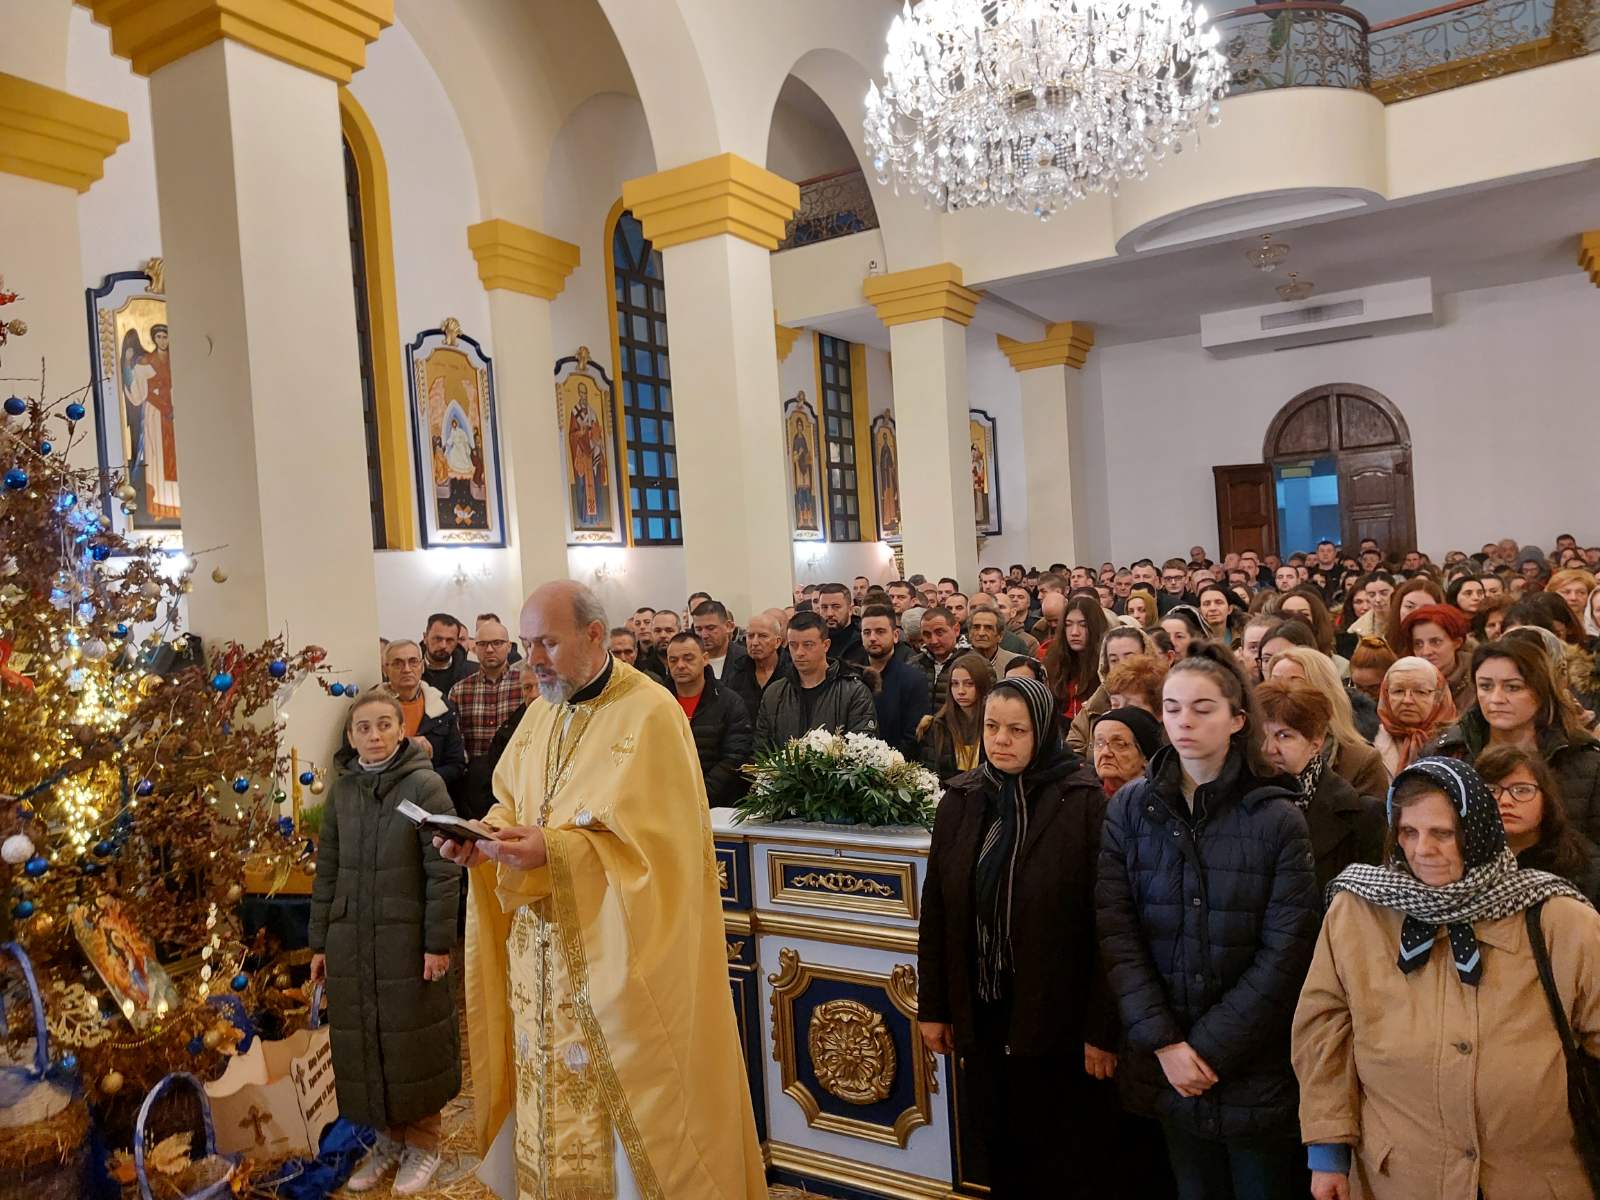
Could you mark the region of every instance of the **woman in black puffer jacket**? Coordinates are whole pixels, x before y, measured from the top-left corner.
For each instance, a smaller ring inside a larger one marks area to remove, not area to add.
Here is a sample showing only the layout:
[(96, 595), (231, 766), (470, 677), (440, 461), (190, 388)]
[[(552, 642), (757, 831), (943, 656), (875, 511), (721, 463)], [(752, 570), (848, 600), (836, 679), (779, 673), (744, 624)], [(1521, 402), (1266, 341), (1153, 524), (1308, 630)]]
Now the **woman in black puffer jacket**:
[(1294, 802), (1294, 780), (1274, 773), (1260, 756), (1261, 731), (1248, 683), (1229, 650), (1203, 642), (1172, 667), (1163, 689), (1163, 719), (1171, 744), (1155, 754), (1146, 777), (1124, 787), (1111, 802), (1105, 822), (1096, 892), (1097, 923), (1104, 961), (1119, 1006), (1127, 1044), (1117, 1072), (1130, 1109), (1161, 1119), (1181, 1200), (1272, 1200), (1306, 1194), (1309, 1184), (1298, 1141), (1298, 1089), (1290, 1061), (1290, 1029), (1297, 998), (1308, 967), (1321, 915), (1307, 824)]

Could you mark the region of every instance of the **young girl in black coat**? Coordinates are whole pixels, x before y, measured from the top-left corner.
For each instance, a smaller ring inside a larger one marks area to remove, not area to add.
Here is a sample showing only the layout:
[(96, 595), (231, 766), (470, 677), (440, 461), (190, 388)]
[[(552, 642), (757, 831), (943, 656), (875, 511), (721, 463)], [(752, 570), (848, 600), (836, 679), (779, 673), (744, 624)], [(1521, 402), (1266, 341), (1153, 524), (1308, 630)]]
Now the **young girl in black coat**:
[(1261, 730), (1249, 684), (1230, 651), (1214, 643), (1197, 643), (1170, 669), (1163, 688), (1163, 722), (1171, 744), (1156, 753), (1145, 778), (1123, 787), (1107, 809), (1095, 897), (1102, 953), (1126, 1034), (1118, 1076), (1130, 1109), (1161, 1120), (1181, 1200), (1269, 1200), (1306, 1194), (1309, 1183), (1299, 1145), (1296, 1080), (1290, 1063), (1289, 1028), (1319, 926), (1320, 908), (1307, 823), (1295, 803), (1294, 779), (1275, 774), (1261, 756)]

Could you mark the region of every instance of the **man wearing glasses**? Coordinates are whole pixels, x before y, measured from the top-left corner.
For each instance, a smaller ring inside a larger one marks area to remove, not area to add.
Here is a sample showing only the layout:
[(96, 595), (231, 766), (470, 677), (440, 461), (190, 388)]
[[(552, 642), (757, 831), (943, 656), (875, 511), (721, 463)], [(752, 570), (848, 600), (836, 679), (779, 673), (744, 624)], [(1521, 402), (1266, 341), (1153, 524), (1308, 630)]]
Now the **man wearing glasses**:
[(510, 661), (512, 646), (507, 628), (494, 613), (486, 613), (478, 616), (475, 632), (475, 647), (480, 670), (456, 683), (449, 697), (459, 711), (459, 719), (469, 762), (487, 751), (497, 730), (522, 703), (520, 680)]
[(1180, 604), (1194, 604), (1198, 601), (1188, 592), (1188, 571), (1186, 559), (1170, 558), (1162, 565), (1160, 579), (1162, 589), (1158, 597), (1158, 607), (1161, 615)]

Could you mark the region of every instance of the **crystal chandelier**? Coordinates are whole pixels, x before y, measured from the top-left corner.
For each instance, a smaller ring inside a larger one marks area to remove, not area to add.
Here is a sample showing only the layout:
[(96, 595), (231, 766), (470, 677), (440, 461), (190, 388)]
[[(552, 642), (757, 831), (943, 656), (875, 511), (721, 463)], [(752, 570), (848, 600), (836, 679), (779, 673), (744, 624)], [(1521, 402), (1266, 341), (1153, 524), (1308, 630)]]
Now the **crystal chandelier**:
[(1006, 207), (1047, 219), (1056, 209), (1091, 192), (1116, 189), (1121, 180), (1144, 178), (1149, 163), (1178, 152), (1203, 110), (1215, 125), (1229, 73), (1204, 9), (1184, 0), (923, 0), (912, 10), (909, 0), (888, 31), (882, 91), (874, 81), (866, 97), (865, 141), (881, 184), (893, 180), (943, 210), (980, 206)]
[(1270, 234), (1264, 234), (1261, 239), (1262, 245), (1246, 250), (1246, 257), (1256, 269), (1265, 272), (1273, 272), (1290, 251), (1290, 245), (1280, 242), (1274, 243)]
[(1285, 302), (1293, 302), (1308, 298), (1315, 290), (1315, 282), (1308, 280), (1300, 280), (1295, 272), (1289, 272), (1287, 282), (1276, 287), (1276, 291), (1281, 300)]

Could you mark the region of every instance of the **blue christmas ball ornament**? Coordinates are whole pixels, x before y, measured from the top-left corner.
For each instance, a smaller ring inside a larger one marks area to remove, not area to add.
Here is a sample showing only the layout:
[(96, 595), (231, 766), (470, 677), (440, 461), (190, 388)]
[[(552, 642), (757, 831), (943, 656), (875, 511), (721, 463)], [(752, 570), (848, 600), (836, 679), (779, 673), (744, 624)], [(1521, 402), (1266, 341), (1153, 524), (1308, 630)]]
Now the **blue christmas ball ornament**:
[(352, 684), (350, 685), (346, 685), (346, 695), (353, 698), (358, 695), (359, 689), (356, 685)]
[(17, 491), (26, 487), (29, 481), (29, 477), (26, 471), (17, 467), (12, 467), (6, 471), (3, 478), (4, 486), (7, 490)]
[(115, 629), (116, 636), (126, 638), (130, 633), (130, 627), (125, 623), (118, 623)]
[(139, 781), (135, 788), (136, 795), (142, 798), (152, 795), (155, 789), (152, 781), (147, 778)]
[(282, 660), (274, 660), (268, 664), (268, 672), (271, 677), (275, 679), (280, 679), (286, 676), (288, 669), (288, 665), (286, 661)]
[(82, 420), (86, 414), (86, 408), (80, 403), (74, 402), (68, 404), (65, 408), (65, 415), (69, 420), (74, 422)]
[(241, 972), (235, 975), (230, 982), (231, 989), (238, 992), (244, 991), (248, 985), (248, 978), (246, 974)]
[(234, 779), (232, 783), (232, 787), (235, 792), (239, 794), (244, 794), (250, 789), (250, 782), (248, 778), (242, 776)]
[(48, 860), (41, 856), (35, 855), (27, 860), (24, 869), (28, 877), (38, 878), (46, 874), (49, 868)]
[(99, 542), (91, 547), (90, 552), (92, 559), (97, 562), (103, 562), (109, 559), (111, 555), (111, 546)]
[(99, 857), (108, 857), (113, 853), (115, 848), (113, 843), (106, 840), (102, 840), (95, 845), (93, 849), (94, 854)]
[(300, 772), (299, 781), (302, 786), (308, 786), (314, 782), (316, 777), (314, 771), (310, 770)]
[(82, 874), (89, 876), (95, 876), (101, 873), (104, 869), (103, 865), (99, 863), (91, 861), (82, 861), (80, 869)]
[(215, 690), (219, 692), (224, 692), (233, 686), (234, 681), (232, 675), (226, 672), (220, 672), (212, 677), (212, 685)]
[(61, 1058), (59, 1062), (59, 1066), (62, 1071), (69, 1072), (73, 1072), (77, 1070), (78, 1066), (78, 1060), (74, 1054), (68, 1053)]
[(12, 916), (20, 921), (30, 918), (35, 912), (34, 901), (24, 899), (17, 902), (12, 909)]
[(59, 496), (56, 502), (57, 509), (62, 512), (66, 512), (76, 506), (78, 499), (77, 494), (69, 491)]
[(330, 685), (329, 691), (331, 695), (336, 697), (343, 696), (345, 692), (345, 685), (339, 682), (335, 682)]
[(277, 826), (280, 833), (285, 836), (291, 836), (294, 832), (294, 821), (292, 817), (286, 816), (278, 818)]
[(14, 395), (7, 398), (4, 403), (4, 411), (11, 416), (22, 416), (26, 411), (26, 401)]
[(47, 440), (38, 443), (38, 451), (43, 456), (49, 455), (53, 449), (52, 443)]

